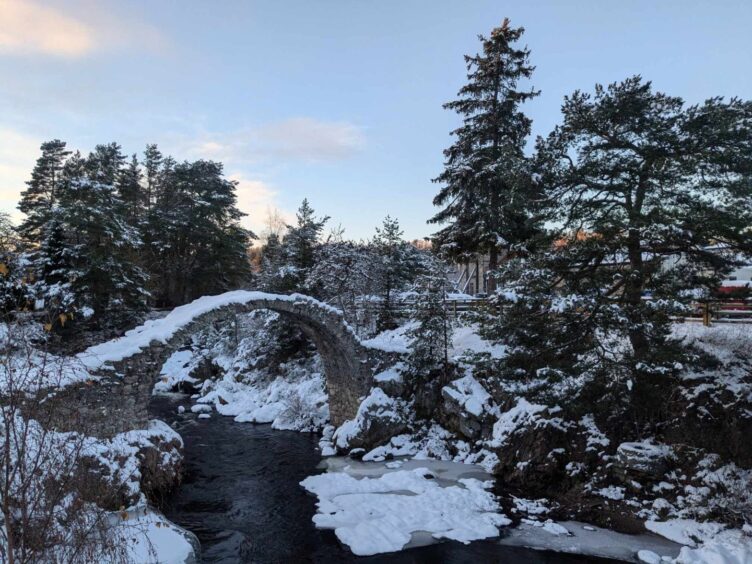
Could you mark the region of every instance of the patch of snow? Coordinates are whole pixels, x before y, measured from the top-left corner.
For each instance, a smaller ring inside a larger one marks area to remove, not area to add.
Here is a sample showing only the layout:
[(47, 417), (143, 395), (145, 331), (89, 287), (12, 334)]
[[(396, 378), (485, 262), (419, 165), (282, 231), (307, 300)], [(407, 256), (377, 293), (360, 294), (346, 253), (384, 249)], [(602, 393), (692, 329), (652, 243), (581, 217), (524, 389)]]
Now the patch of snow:
[(519, 398), (515, 406), (500, 415), (493, 427), (492, 438), (489, 442), (490, 446), (499, 447), (503, 445), (509, 437), (518, 429), (526, 426), (532, 423), (538, 418), (538, 414), (547, 409), (546, 405), (535, 404), (531, 404), (524, 398)]
[(723, 525), (713, 522), (699, 522), (692, 519), (673, 519), (665, 521), (654, 521), (650, 520), (645, 522), (646, 529), (662, 536), (677, 543), (692, 547), (696, 547), (706, 539), (710, 539), (724, 529)]
[(374, 376), (374, 380), (377, 382), (394, 382), (401, 383), (403, 380), (403, 376), (402, 372), (405, 367), (404, 363), (400, 362), (379, 373)]
[(181, 529), (156, 512), (142, 508), (123, 513), (125, 520), (118, 514), (114, 518), (120, 520), (118, 526), (118, 537), (124, 546), (126, 559), (131, 562), (140, 563), (157, 562), (161, 564), (183, 564), (195, 556), (192, 544), (188, 541), (186, 532)]
[(625, 495), (625, 487), (609, 486), (599, 489), (595, 493), (605, 498), (613, 500), (623, 500)]
[(659, 555), (652, 551), (643, 549), (637, 552), (637, 559), (641, 562), (647, 564), (660, 564), (662, 559)]
[(458, 484), (442, 487), (427, 468), (417, 468), (412, 470), (396, 470), (375, 478), (365, 477), (358, 479), (344, 472), (328, 473), (307, 478), (300, 484), (308, 491), (318, 496), (318, 512), (314, 517), (314, 522), (318, 528), (334, 529), (337, 538), (357, 555), (364, 556), (400, 550), (409, 544), (413, 534), (422, 531), (429, 533), (435, 539), (451, 539), (466, 543), (474, 540), (498, 536), (500, 526), (508, 525), (512, 522), (499, 512), (498, 502), (488, 490), (492, 483), (469, 478), (458, 480)]
[(452, 334), (452, 341), (450, 355), (457, 360), (467, 353), (486, 353), (495, 359), (503, 358), (506, 354), (506, 347), (499, 344), (493, 344), (483, 339), (477, 332), (478, 326), (473, 324), (471, 325), (461, 325), (455, 328)]
[(442, 388), (442, 392), (450, 396), (467, 412), (479, 418), (486, 411), (491, 411), (493, 402), (490, 395), (476, 379), (472, 375), (467, 375), (462, 378), (455, 380), (448, 385)]
[(385, 392), (380, 388), (374, 386), (366, 398), (360, 404), (355, 419), (345, 421), (335, 432), (333, 436), (333, 442), (340, 448), (344, 449), (348, 447), (351, 439), (361, 433), (369, 424), (370, 417), (375, 415), (380, 418), (385, 418), (397, 420), (401, 419), (400, 408), (400, 400), (387, 396)]

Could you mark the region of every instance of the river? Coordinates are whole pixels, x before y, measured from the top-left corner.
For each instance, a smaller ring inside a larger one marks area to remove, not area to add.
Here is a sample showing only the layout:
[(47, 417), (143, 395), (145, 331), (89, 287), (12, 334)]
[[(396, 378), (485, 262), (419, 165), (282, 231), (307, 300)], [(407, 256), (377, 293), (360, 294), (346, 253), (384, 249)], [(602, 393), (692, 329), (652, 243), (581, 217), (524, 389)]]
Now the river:
[(184, 397), (160, 396), (154, 398), (151, 407), (152, 415), (173, 425), (185, 441), (185, 472), (183, 484), (164, 504), (162, 509), (167, 518), (196, 535), (201, 542), (204, 562), (219, 563), (255, 562), (262, 563), (338, 563), (342, 562), (407, 564), (412, 563), (474, 563), (482, 562), (548, 564), (570, 564), (612, 562), (605, 559), (499, 545), (494, 541), (479, 541), (466, 545), (454, 542), (445, 542), (383, 555), (357, 558), (338, 542), (333, 532), (314, 528), (315, 500), (298, 484), (307, 476), (321, 472), (317, 467), (322, 459), (317, 448), (318, 436), (314, 434), (272, 430), (271, 426), (236, 422), (231, 418), (213, 414), (210, 419), (197, 419), (191, 414), (177, 415), (177, 403), (187, 404)]

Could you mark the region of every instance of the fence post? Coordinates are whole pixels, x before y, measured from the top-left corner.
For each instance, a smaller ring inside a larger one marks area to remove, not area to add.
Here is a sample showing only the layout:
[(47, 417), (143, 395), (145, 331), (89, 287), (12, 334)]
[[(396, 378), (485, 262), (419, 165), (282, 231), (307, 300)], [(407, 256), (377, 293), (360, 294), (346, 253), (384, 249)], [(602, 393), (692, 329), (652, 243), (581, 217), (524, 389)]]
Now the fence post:
[(703, 325), (707, 327), (711, 325), (710, 311), (710, 307), (709, 302), (704, 302), (703, 305), (703, 312), (702, 316), (703, 320)]

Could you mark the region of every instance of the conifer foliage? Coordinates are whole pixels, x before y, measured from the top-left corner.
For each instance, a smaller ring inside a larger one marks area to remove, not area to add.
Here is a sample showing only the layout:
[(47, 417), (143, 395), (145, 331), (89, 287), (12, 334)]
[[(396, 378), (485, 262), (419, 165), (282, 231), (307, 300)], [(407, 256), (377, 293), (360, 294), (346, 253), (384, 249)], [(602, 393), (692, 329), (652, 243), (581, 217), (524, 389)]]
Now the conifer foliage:
[(429, 222), (447, 225), (434, 235), (434, 242), (438, 251), (453, 258), (460, 258), (477, 253), (490, 253), (490, 270), (496, 269), (500, 251), (519, 248), (530, 241), (532, 233), (538, 229), (539, 223), (536, 211), (536, 185), (532, 182), (529, 160), (524, 153), (526, 140), (530, 133), (531, 121), (520, 109), (520, 105), (538, 95), (537, 91), (519, 89), (519, 82), (531, 78), (534, 68), (529, 62), (530, 50), (516, 45), (524, 33), (524, 28), (511, 28), (509, 20), (504, 20), (502, 26), (493, 30), (489, 38), (479, 36), (483, 53), (465, 57), (468, 71), (468, 83), (459, 90), (459, 99), (445, 104), (444, 108), (458, 112), (464, 123), (452, 133), (456, 142), (445, 151), (444, 171), (434, 180), (443, 186), (434, 199), (434, 205), (444, 207)]
[(221, 164), (205, 161), (178, 164), (172, 159), (163, 157), (155, 146), (148, 146), (142, 166), (136, 155), (127, 160), (117, 143), (98, 145), (87, 157), (68, 151), (64, 142), (56, 140), (42, 144), (41, 153), (18, 207), (27, 216), (18, 229), (24, 248), (34, 300), (43, 300), (46, 308), (61, 326), (72, 319), (115, 328), (131, 323), (150, 305), (175, 306), (207, 293), (217, 293), (247, 282), (251, 272), (246, 252), (251, 233), (238, 225), (242, 214), (236, 207), (235, 183), (224, 178)]
[(411, 348), (408, 360), (408, 364), (412, 372), (417, 376), (425, 376), (431, 374), (448, 374), (450, 365), (449, 358), (449, 352), (453, 330), (450, 315), (445, 304), (448, 287), (447, 277), (442, 269), (434, 268), (427, 273), (420, 276), (417, 281), (415, 299), (411, 318), (413, 325), (408, 333), (411, 343)]
[(654, 91), (650, 83), (637, 76), (605, 87), (597, 85), (593, 94), (578, 91), (564, 100), (562, 124), (538, 144), (536, 161), (541, 189), (545, 193), (550, 224), (549, 245), (532, 257), (513, 259), (503, 267), (495, 299), (505, 315), (487, 316), (482, 325), (486, 336), (507, 343), (510, 353), (503, 363), (507, 377), (522, 377), (541, 386), (566, 378), (587, 375), (612, 381), (630, 382), (629, 392), (636, 398), (632, 405), (653, 413), (659, 410), (672, 377), (687, 359), (683, 346), (670, 337), (671, 315), (681, 314), (698, 297), (709, 297), (725, 275), (752, 254), (752, 103), (716, 98), (687, 108), (682, 99)]

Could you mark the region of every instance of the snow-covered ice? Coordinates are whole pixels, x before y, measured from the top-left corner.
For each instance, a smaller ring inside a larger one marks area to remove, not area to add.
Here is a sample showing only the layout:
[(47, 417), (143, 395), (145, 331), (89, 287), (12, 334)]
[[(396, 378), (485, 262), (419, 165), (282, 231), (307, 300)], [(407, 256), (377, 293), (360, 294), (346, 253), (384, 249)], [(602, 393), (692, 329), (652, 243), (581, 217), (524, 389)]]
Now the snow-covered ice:
[(436, 539), (450, 539), (464, 542), (498, 536), (499, 527), (510, 524), (510, 520), (500, 513), (498, 502), (488, 490), (492, 483), (472, 478), (461, 478), (453, 485), (441, 485), (427, 467), (410, 469), (396, 469), (375, 477), (356, 477), (347, 472), (330, 472), (305, 479), (300, 485), (318, 496), (318, 512), (313, 519), (317, 527), (334, 529), (336, 536), (357, 555), (369, 555), (400, 550), (409, 544), (414, 533), (428, 532)]

